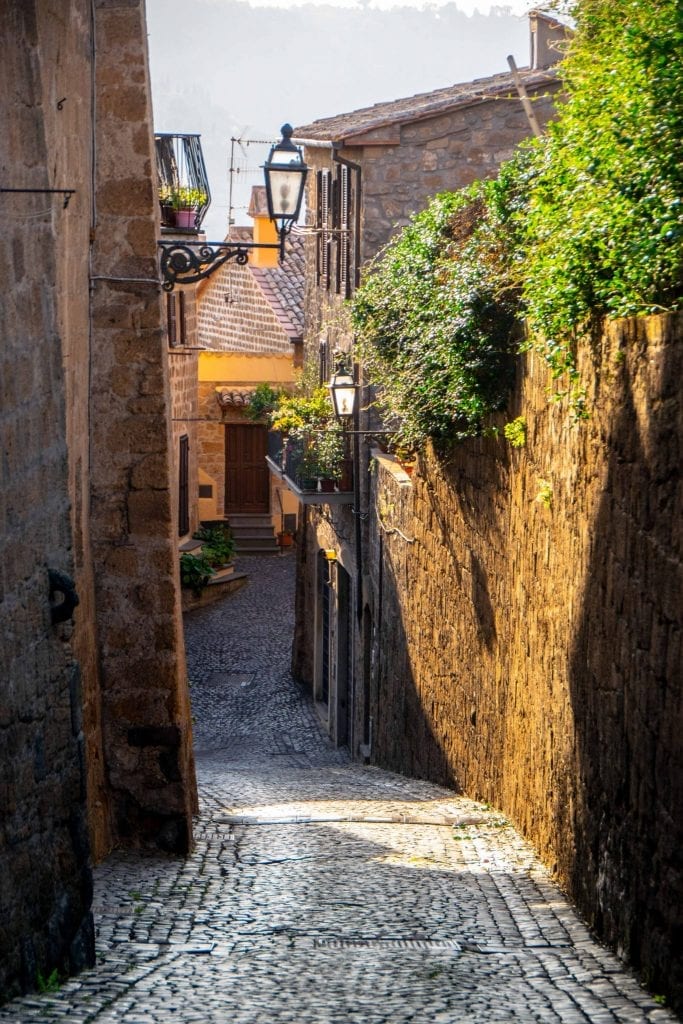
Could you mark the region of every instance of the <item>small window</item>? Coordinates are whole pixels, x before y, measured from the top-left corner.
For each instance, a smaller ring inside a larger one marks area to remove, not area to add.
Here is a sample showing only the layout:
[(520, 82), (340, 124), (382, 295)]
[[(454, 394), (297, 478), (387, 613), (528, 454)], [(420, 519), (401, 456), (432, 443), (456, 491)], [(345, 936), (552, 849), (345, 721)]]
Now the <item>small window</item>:
[(210, 484), (199, 484), (199, 499), (211, 499), (213, 496), (213, 486)]
[(178, 499), (178, 530), (179, 536), (183, 536), (189, 532), (189, 439), (188, 435), (182, 435), (179, 442), (179, 476)]
[(185, 295), (183, 291), (176, 293), (169, 293), (167, 296), (167, 315), (168, 343), (170, 347), (183, 346), (187, 343), (186, 336)]

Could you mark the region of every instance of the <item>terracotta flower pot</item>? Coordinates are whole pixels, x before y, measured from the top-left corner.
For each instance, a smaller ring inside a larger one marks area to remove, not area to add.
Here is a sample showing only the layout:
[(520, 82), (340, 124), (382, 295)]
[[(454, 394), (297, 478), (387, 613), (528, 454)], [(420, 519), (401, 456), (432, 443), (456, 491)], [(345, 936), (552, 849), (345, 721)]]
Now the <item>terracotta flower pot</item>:
[(196, 219), (196, 210), (192, 209), (179, 209), (175, 211), (175, 221), (176, 227), (184, 229), (192, 229), (195, 227)]

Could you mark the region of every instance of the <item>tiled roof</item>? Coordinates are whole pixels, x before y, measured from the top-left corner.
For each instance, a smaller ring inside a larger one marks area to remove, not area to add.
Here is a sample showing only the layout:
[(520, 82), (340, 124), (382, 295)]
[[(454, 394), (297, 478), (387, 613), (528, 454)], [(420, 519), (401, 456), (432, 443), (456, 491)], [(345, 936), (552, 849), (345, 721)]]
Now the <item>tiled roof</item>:
[[(515, 90), (512, 73), (506, 72), (402, 99), (385, 102), (351, 112), (317, 120), (307, 125), (297, 127), (294, 132), (295, 138), (340, 143), (350, 138), (380, 129), (420, 120), (449, 112), (453, 109), (492, 99)], [(520, 76), (526, 88), (531, 91), (556, 80), (557, 72), (552, 68), (540, 70), (519, 69)]]
[(257, 268), (250, 265), (249, 269), (286, 333), (293, 340), (303, 337), (303, 324), (304, 272), (304, 235), (294, 227), (287, 241), (286, 259), (275, 268)]

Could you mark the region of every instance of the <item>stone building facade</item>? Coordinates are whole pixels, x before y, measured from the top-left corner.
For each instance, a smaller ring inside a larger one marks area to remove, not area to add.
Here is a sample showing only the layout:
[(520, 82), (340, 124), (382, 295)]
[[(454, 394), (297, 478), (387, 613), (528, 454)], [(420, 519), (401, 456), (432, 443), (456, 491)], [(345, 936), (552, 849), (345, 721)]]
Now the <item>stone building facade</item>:
[[(2, 336), (2, 543), (0, 745), (0, 993), (7, 995), (36, 984), (38, 974), (77, 969), (93, 957), (89, 856), (103, 857), (115, 843), (150, 844), (181, 853), (190, 846), (195, 789), (179, 597), (164, 303), (160, 287), (156, 243), (159, 231), (143, 0), (12, 0), (3, 7), (2, 121), (3, 139), (0, 203), (7, 227), (0, 248), (5, 285), (0, 321)], [(80, 602), (61, 624), (51, 619), (71, 579)]]
[[(307, 508), (299, 552), (293, 673), (310, 687), (334, 741), (347, 744), (356, 758), (450, 785), (502, 808), (538, 848), (596, 930), (638, 969), (650, 986), (683, 1005), (678, 916), (683, 882), (680, 860), (683, 785), (679, 723), (681, 708), (681, 498), (678, 469), (681, 449), (680, 317), (618, 323), (581, 359), (592, 415), (589, 423), (571, 426), (567, 410), (547, 402), (547, 373), (531, 353), (521, 362), (516, 390), (498, 426), (523, 414), (528, 422), (526, 447), (515, 451), (504, 439), (471, 440), (461, 445), (446, 465), (427, 453), (410, 477), (392, 457), (360, 446), (359, 487), (354, 508), (320, 505)], [(353, 291), (361, 266), (410, 212), (424, 206), (431, 191), (456, 187), (491, 172), (528, 128), (505, 75), (494, 79), (297, 128), (312, 166), (306, 305), (306, 359), (330, 373), (332, 349), (351, 350), (342, 300)], [(551, 69), (521, 72), (541, 120), (551, 113), (546, 93), (559, 87)], [(361, 408), (372, 396), (361, 387)]]
[[(329, 380), (335, 350), (351, 354), (352, 340), (343, 304), (359, 282), (361, 269), (377, 252), (381, 245), (437, 192), (461, 187), (492, 174), (518, 143), (532, 132), (511, 72), (329, 118), (296, 129), (295, 135), (305, 147), (309, 175), (305, 310), (305, 363), (316, 366), (320, 380)], [(305, 541), (301, 555), (294, 665), (296, 674), (311, 684), (330, 732), (336, 738), (351, 736), (352, 696), (345, 692), (359, 673), (362, 657), (350, 664), (351, 650), (368, 651), (371, 641), (363, 622), (363, 569), (361, 547), (368, 542), (369, 475), (364, 471), (370, 457), (367, 445), (360, 444), (359, 508), (308, 506), (304, 520)], [(543, 125), (552, 115), (560, 81), (553, 66), (520, 69), (520, 77), (539, 124)], [(343, 550), (342, 599), (337, 592), (331, 614), (316, 618), (312, 609), (320, 607), (327, 571), (318, 554), (322, 550)], [(532, 18), (532, 50), (555, 62), (566, 30), (554, 20), (536, 14)], [(336, 633), (345, 634), (353, 620), (355, 643), (338, 642)], [(369, 745), (356, 733), (355, 755)], [(371, 414), (362, 411), (359, 426), (368, 428)], [(360, 405), (366, 411), (371, 396), (364, 391)]]
[[(198, 340), (201, 347), (197, 371), (199, 519), (212, 521), (250, 514), (270, 519), (274, 532), (282, 530), (285, 516), (298, 518), (298, 503), (266, 468), (267, 423), (252, 421), (245, 413), (255, 388), (263, 382), (275, 388), (293, 388), (302, 366), (303, 329), (304, 240), (295, 228), (288, 240), (285, 260), (279, 264), (277, 250), (254, 249), (246, 266), (228, 262), (198, 287)], [(255, 186), (250, 209), (255, 229), (239, 228), (232, 230), (230, 239), (270, 243), (275, 237), (265, 207), (265, 188)]]

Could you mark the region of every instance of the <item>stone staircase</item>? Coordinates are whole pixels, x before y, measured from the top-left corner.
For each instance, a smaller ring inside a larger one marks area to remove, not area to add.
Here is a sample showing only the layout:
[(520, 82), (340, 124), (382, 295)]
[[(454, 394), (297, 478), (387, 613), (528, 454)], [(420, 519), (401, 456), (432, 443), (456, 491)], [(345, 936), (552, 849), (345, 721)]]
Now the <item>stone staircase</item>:
[(280, 550), (277, 543), (274, 529), (270, 515), (266, 514), (230, 514), (227, 518), (230, 529), (235, 542), (235, 554), (278, 554)]

